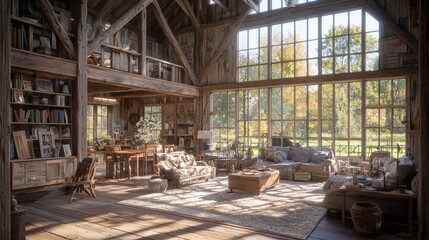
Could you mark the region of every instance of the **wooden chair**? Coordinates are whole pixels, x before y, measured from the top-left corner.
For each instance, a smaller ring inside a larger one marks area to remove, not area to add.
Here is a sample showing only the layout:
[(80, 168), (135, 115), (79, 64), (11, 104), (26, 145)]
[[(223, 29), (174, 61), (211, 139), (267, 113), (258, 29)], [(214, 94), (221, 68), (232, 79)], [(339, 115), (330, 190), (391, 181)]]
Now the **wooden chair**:
[(81, 192), (83, 191), (94, 198), (96, 198), (95, 192), (94, 191), (95, 185), (95, 181), (94, 179), (96, 171), (95, 163), (95, 159), (91, 157), (87, 157), (80, 163), (79, 163), (75, 174), (72, 178), (72, 184), (73, 190), (70, 198), (69, 203), (71, 203), (76, 192)]
[(148, 162), (152, 162), (152, 172), (155, 172), (155, 157), (156, 153), (161, 152), (162, 152), (162, 145), (154, 144), (147, 144), (145, 148), (145, 155), (143, 164), (143, 174), (146, 175), (147, 175), (147, 168)]

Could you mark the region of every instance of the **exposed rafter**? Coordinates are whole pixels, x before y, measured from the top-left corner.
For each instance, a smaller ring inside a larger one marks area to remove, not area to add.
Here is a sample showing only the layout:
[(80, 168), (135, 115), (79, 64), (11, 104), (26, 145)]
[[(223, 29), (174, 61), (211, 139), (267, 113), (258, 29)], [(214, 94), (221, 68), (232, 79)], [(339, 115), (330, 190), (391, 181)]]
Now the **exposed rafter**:
[(137, 3), (114, 23), (96, 39), (88, 46), (88, 53), (92, 53), (93, 52), (99, 47), (100, 47), (104, 40), (118, 31), (123, 27), (139, 13), (150, 4), (153, 0), (141, 0)]
[(254, 10), (254, 11), (258, 12), (258, 5), (252, 0), (244, 0), (242, 1)]
[(415, 52), (417, 52), (418, 48), (418, 41), (407, 32), (397, 25), (389, 15), (384, 11), (382, 9), (375, 1), (371, 0), (361, 0), (362, 4), (366, 7), (368, 11), (374, 15), (374, 17), (379, 19), (393, 32), (411, 49)]
[(99, 16), (102, 20), (103, 18), (111, 13), (113, 8), (113, 3), (114, 5), (115, 0), (108, 0), (106, 1), (101, 1), (101, 3), (104, 3), (102, 7), (100, 8), (99, 15)]
[(193, 10), (191, 6), (188, 1), (189, 0), (175, 0), (176, 2), (182, 9), (191, 20), (194, 26), (198, 31), (200, 27), (200, 23), (199, 21), (195, 15)]
[(180, 46), (176, 39), (167, 22), (157, 1), (154, 1), (152, 5), (153, 6), (155, 10), (154, 12), (155, 16), (160, 24), (167, 38), (171, 44), (179, 59), (181, 63), (182, 63), (186, 73), (191, 81), (194, 85), (197, 83), (197, 79), (195, 74)]
[(211, 0), (214, 2), (222, 8), (228, 11), (229, 11), (228, 7), (223, 3), (219, 0)]
[(76, 59), (76, 55), (75, 48), (70, 38), (69, 38), (68, 34), (63, 27), (60, 21), (56, 16), (55, 12), (49, 1), (45, 0), (36, 0), (36, 4), (44, 16), (47, 20), (53, 31), (58, 39), (64, 50), (72, 60)]
[[(230, 26), (229, 31), (225, 38), (220, 45), (211, 58), (208, 64), (202, 72), (199, 78), (199, 84), (201, 85), (202, 80), (206, 77), (209, 72), (215, 65), (221, 56), (223, 52), (230, 44), (232, 40), (236, 35), (238, 29), (243, 22), (247, 16), (252, 10), (248, 5), (246, 10), (245, 8), (237, 20)], [(258, 0), (258, 4), (259, 2), (261, 0)]]

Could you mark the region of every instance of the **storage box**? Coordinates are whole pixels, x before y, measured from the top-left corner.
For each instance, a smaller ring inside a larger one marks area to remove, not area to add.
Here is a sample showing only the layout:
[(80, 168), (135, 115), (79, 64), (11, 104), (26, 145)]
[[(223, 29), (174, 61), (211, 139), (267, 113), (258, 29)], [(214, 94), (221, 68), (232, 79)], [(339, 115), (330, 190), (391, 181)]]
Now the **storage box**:
[(310, 181), (311, 176), (309, 172), (294, 172), (294, 181)]

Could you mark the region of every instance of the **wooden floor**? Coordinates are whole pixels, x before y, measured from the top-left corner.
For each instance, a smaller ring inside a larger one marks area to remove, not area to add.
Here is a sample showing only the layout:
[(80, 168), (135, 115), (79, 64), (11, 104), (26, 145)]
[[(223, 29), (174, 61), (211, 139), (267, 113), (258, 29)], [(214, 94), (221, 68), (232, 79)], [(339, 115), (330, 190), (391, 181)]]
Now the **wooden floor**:
[[(26, 210), (26, 232), (27, 240), (56, 239), (155, 239), (159, 240), (170, 239), (187, 239), (191, 240), (214, 239), (253, 239), (257, 240), (270, 239), (286, 239), (280, 236), (267, 235), (257, 231), (238, 226), (233, 226), (189, 218), (175, 214), (167, 214), (154, 211), (139, 209), (116, 204), (116, 202), (138, 196), (147, 193), (147, 184), (149, 177), (141, 177), (130, 180), (120, 180), (98, 181), (96, 189), (97, 198), (94, 199), (82, 193), (78, 194), (71, 204), (68, 204), (69, 196), (44, 197), (34, 202), (21, 203), (20, 207)], [(416, 237), (405, 237), (400, 232), (406, 230), (406, 226), (390, 226), (384, 223), (381, 234), (371, 237), (362, 237), (355, 234), (350, 219), (346, 224), (342, 224), (339, 217), (325, 217), (313, 232), (308, 239), (314, 240), (329, 239), (383, 239), (388, 240), (412, 239)]]

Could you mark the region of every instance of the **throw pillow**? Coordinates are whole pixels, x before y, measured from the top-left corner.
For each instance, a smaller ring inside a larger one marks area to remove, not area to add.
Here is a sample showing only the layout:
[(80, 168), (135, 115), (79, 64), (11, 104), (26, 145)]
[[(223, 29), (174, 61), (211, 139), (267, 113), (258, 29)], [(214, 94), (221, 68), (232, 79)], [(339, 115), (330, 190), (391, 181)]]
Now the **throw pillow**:
[(279, 150), (279, 151), (276, 152), (276, 156), (280, 158), (282, 162), (283, 161), (287, 161), (288, 159), (288, 157), (287, 152)]
[(309, 149), (301, 148), (296, 149), (295, 147), (293, 156), (293, 161), (297, 162), (308, 163), (310, 161), (311, 155), (311, 151), (307, 150)]
[(272, 148), (268, 149), (266, 149), (265, 154), (265, 159), (268, 161), (272, 161), (274, 163), (278, 163), (282, 160), (276, 155), (276, 149)]

